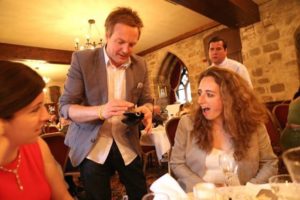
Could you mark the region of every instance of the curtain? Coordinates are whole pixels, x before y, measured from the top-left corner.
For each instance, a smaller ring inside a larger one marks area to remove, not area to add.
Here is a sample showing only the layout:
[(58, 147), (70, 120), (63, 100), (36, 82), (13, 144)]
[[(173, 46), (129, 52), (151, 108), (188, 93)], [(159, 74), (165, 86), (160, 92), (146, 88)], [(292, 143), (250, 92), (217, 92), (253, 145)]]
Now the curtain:
[(182, 66), (180, 62), (177, 62), (173, 69), (171, 73), (170, 80), (170, 87), (171, 85), (169, 96), (169, 104), (172, 104), (176, 102), (176, 91), (175, 91), (180, 81), (181, 70), (181, 66)]

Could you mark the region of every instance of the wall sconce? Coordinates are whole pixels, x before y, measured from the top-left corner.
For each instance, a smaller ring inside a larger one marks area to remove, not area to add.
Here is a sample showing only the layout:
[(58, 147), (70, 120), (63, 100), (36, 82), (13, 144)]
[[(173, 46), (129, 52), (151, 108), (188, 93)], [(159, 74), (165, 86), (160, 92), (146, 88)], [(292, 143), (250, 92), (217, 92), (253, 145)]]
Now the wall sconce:
[(162, 86), (158, 85), (158, 92), (159, 98), (166, 98), (168, 95), (167, 91), (167, 87), (166, 86)]

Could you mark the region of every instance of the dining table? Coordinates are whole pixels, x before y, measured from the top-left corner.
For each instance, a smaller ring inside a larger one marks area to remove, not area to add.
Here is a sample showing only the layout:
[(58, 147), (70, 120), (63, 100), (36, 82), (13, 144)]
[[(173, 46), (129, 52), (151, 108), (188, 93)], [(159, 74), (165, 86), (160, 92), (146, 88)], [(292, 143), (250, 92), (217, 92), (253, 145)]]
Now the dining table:
[[(281, 199), (296, 200), (300, 200), (300, 197), (297, 192), (300, 188), (299, 189), (299, 184), (293, 184), (288, 187), (284, 184), (279, 184), (281, 189), (277, 188), (276, 191), (279, 193), (283, 186), (283, 188), (287, 191), (283, 191), (285, 197), (277, 198), (279, 194), (275, 194), (270, 184), (253, 184), (248, 182), (246, 185), (237, 186), (217, 187), (215, 191), (215, 200), (274, 200)], [(198, 200), (195, 196), (193, 192), (189, 192), (187, 200)], [(201, 199), (205, 199), (206, 200), (205, 198), (201, 198)]]
[(300, 200), (300, 197), (298, 193), (300, 190), (300, 183), (292, 182), (294, 183), (270, 183), (258, 184), (247, 182), (246, 185), (230, 186), (226, 186), (218, 187), (211, 183), (201, 182), (194, 185), (193, 190), (186, 193), (176, 180), (177, 179), (170, 174), (166, 173), (153, 182), (150, 186), (150, 191), (154, 193), (164, 194), (168, 196), (170, 200), (278, 200), (282, 199), (293, 200)]
[(165, 128), (164, 126), (160, 125), (158, 126), (151, 129), (153, 130), (149, 133), (144, 132), (146, 131), (141, 131), (140, 144), (140, 145), (147, 146), (154, 146), (158, 160), (159, 161), (161, 161), (164, 155), (166, 155), (169, 151), (171, 147), (170, 142), (166, 133)]

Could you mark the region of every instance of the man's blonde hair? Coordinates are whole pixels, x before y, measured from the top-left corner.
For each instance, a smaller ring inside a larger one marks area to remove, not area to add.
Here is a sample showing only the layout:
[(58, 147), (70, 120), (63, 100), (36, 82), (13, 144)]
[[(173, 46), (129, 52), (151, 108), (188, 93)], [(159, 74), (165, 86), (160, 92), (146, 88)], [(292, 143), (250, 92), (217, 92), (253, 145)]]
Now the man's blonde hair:
[(110, 36), (112, 35), (114, 30), (114, 26), (118, 23), (124, 24), (132, 27), (136, 27), (138, 28), (139, 36), (140, 38), (141, 30), (142, 26), (143, 28), (143, 23), (137, 12), (132, 10), (131, 8), (125, 7), (119, 7), (112, 11), (106, 19), (105, 23), (105, 27), (106, 33)]

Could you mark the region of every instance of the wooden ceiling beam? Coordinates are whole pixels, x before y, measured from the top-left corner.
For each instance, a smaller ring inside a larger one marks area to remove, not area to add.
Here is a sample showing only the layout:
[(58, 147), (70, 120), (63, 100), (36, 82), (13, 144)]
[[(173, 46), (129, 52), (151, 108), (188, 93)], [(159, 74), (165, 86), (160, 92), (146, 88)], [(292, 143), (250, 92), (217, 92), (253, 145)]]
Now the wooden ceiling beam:
[(60, 50), (54, 49), (50, 49), (35, 47), (26, 46), (3, 43), (0, 43), (0, 60), (14, 60), (23, 59), (42, 60), (46, 61), (49, 63), (66, 64), (70, 64), (71, 61), (72, 51)]
[(231, 28), (238, 28), (246, 26), (260, 21), (260, 17), (259, 12), (258, 5), (251, 0), (168, 0), (168, 1), (181, 5), (198, 13), (214, 20)]

